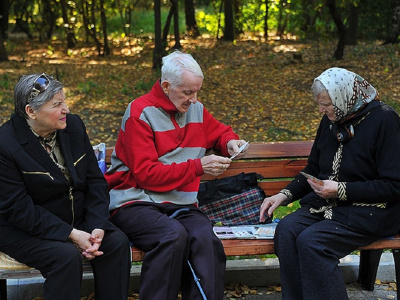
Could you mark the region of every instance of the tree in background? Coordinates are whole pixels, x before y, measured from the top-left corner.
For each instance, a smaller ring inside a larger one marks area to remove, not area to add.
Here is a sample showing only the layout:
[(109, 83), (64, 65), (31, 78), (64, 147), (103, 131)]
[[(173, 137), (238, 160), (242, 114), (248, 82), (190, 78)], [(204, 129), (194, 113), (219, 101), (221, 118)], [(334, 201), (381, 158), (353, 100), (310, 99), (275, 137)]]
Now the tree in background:
[(4, 43), (4, 38), (5, 40), (8, 36), (8, 26), (9, 6), (9, 0), (1, 0), (0, 3), (0, 61), (7, 61), (8, 57), (6, 49)]
[(0, 32), (0, 61), (7, 61), (8, 59), (7, 53), (5, 48), (3, 36)]
[(60, 1), (62, 16), (64, 22), (64, 26), (67, 36), (67, 42), (68, 48), (74, 48), (76, 40), (73, 29), (73, 24), (71, 24), (68, 15), (68, 8), (66, 0), (60, 0)]
[(179, 22), (179, 1), (177, 0), (170, 0), (172, 4), (173, 8), (174, 20), (174, 35), (175, 45), (172, 47), (175, 49), (181, 49), (182, 47), (180, 41)]
[(346, 45), (357, 45), (358, 33), (359, 13), (360, 4), (356, 1), (352, 1), (349, 5), (349, 9), (348, 26), (346, 34), (346, 42), (345, 40)]
[(195, 10), (194, 1), (192, 0), (184, 0), (185, 17), (186, 25), (186, 29), (189, 36), (196, 37), (200, 36), (200, 32), (197, 26), (197, 23), (195, 17)]
[(9, 15), (9, 11), (10, 5), (9, 0), (0, 0), (0, 32), (2, 35), (4, 39), (6, 39), (8, 35), (8, 29)]
[(268, 18), (269, 4), (269, 0), (265, 0), (265, 9), (264, 24), (263, 29), (264, 27), (264, 34), (265, 38), (268, 38), (268, 29), (269, 31), (268, 24)]
[(162, 41), (161, 32), (161, 0), (154, 0), (154, 17), (155, 31), (154, 29), (155, 35), (155, 47), (153, 51), (153, 64), (152, 68), (157, 70), (161, 69), (162, 59), (164, 53), (164, 49)]
[(13, 8), (15, 16), (15, 26), (14, 30), (23, 32), (24, 33), (31, 39), (33, 39), (30, 28), (29, 23), (30, 25), (29, 20), (33, 18), (31, 12), (32, 8), (28, 0), (17, 0), (13, 2)]
[[(345, 3), (345, 7), (338, 7), (335, 0), (327, 0), (327, 4), (329, 12), (333, 19), (338, 31), (338, 42), (337, 47), (334, 54), (334, 59), (339, 60), (343, 58), (344, 50), (346, 44), (350, 43), (354, 46), (357, 42), (358, 15), (358, 7), (360, 4), (357, 0), (353, 1), (348, 1)], [(347, 7), (350, 12), (347, 17), (343, 17), (343, 12)], [(344, 20), (348, 20), (346, 25)]]
[(101, 24), (103, 39), (103, 45), (104, 55), (110, 55), (111, 52), (108, 44), (107, 27), (107, 23), (105, 9), (105, 5), (104, 0), (100, 0), (100, 10), (101, 20)]
[(234, 22), (233, 9), (233, 5), (232, 0), (224, 0), (225, 23), (223, 39), (227, 41), (234, 41), (235, 36), (234, 31)]
[[(268, 36), (268, 32), (275, 33), (284, 39), (289, 35), (320, 40), (330, 40), (333, 36), (337, 36), (338, 42), (334, 56), (337, 60), (342, 58), (346, 44), (356, 44), (358, 39), (376, 39), (388, 42), (399, 42), (400, 0), (237, 0), (74, 0), (0, 0), (1, 5), (0, 10), (0, 28), (3, 34), (3, 38), (7, 39), (9, 23), (13, 32), (25, 32), (30, 39), (49, 40), (54, 37), (58, 40), (64, 40), (71, 49), (79, 42), (94, 44), (99, 55), (110, 55), (110, 37), (124, 38), (142, 35), (146, 40), (149, 36), (155, 47), (154, 65), (157, 66), (171, 39), (175, 40), (174, 48), (181, 48), (181, 35), (198, 36), (202, 30), (211, 34), (218, 39), (221, 27), (223, 32), (223, 39), (232, 41), (242, 33)], [(147, 28), (145, 32), (141, 31), (143, 21), (149, 22), (143, 18), (142, 14), (150, 15), (151, 29)], [(184, 12), (186, 18), (179, 24)], [(178, 6), (179, 3), (184, 5), (180, 11)], [(185, 20), (187, 27), (181, 26)], [(10, 15), (10, 22), (6, 21)], [(6, 9), (9, 4), (10, 10)]]
[(388, 31), (388, 36), (385, 42), (385, 44), (390, 43), (399, 43), (400, 29), (400, 0), (391, 0), (391, 9), (392, 13), (391, 18), (391, 24)]

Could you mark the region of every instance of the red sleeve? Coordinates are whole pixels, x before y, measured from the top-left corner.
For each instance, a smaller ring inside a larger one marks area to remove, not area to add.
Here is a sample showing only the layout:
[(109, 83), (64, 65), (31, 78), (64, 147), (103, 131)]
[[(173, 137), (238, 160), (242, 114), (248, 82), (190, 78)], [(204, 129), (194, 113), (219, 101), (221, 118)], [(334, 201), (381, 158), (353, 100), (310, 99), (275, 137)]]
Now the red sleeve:
[(230, 156), (227, 149), (227, 143), (231, 140), (238, 140), (239, 136), (233, 132), (231, 126), (225, 125), (217, 120), (204, 108), (203, 116), (204, 124), (207, 134), (208, 132), (207, 139), (207, 144), (206, 148), (209, 149), (214, 148), (217, 150), (221, 151), (222, 155), (228, 157)]

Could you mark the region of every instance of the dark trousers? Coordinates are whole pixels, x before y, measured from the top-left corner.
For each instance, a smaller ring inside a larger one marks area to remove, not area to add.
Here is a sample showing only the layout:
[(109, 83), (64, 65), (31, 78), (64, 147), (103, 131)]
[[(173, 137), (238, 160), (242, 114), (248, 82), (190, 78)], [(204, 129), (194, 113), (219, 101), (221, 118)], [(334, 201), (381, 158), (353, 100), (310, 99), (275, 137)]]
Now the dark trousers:
[(380, 238), (367, 235), (333, 220), (325, 220), (321, 215), (310, 214), (308, 208), (304, 207), (299, 209), (283, 218), (278, 224), (274, 238), (275, 244), (275, 251), (279, 259), (280, 265), (282, 292), (282, 299), (294, 300), (298, 299), (311, 300), (339, 300), (348, 299), (342, 272), (338, 265), (339, 260), (361, 246), (367, 245)]
[[(176, 300), (181, 287), (182, 291), (182, 298), (191, 300), (202, 299), (201, 295), (194, 281), (187, 263), (188, 258), (199, 280), (208, 300), (223, 300), (224, 288), (224, 278), (226, 259), (222, 244), (213, 232), (211, 222), (196, 206), (179, 206), (172, 204), (137, 204), (119, 209), (112, 219), (115, 224), (122, 229), (135, 246), (146, 252), (143, 262), (141, 276), (140, 299), (147, 300), (161, 299)], [(181, 207), (190, 207), (189, 213), (181, 214), (175, 219), (167, 217)]]
[[(78, 249), (70, 242), (66, 242), (45, 240), (31, 236), (18, 230), (18, 235), (22, 236), (25, 235), (25, 238), (11, 244), (1, 246), (1, 251), (9, 255), (22, 263), (39, 270), (45, 279), (44, 286), (44, 299), (54, 300), (52, 299), (78, 300), (82, 298), (80, 294), (82, 277), (82, 256)], [(129, 242), (126, 236), (116, 227), (115, 230), (111, 230), (106, 231), (100, 249), (104, 254), (90, 261), (93, 268), (95, 287), (95, 299), (112, 300), (126, 300), (128, 296), (131, 263), (130, 256), (131, 255)], [(9, 228), (13, 231), (17, 230), (14, 226)], [(2, 229), (6, 229), (5, 225)]]

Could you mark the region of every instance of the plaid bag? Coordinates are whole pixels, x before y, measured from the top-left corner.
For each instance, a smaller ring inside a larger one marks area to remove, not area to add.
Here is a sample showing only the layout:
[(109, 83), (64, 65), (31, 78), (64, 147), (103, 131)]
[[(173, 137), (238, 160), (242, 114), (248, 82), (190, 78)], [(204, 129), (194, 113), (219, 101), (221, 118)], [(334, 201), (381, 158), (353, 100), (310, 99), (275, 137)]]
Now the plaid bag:
[[(264, 191), (260, 187), (256, 187), (239, 194), (213, 202), (209, 202), (203, 205), (200, 205), (200, 209), (206, 214), (213, 223), (219, 223), (219, 225), (229, 226), (244, 225), (249, 225), (260, 224), (259, 219), (260, 207), (265, 197)], [(269, 218), (265, 223), (270, 223), (273, 218)]]

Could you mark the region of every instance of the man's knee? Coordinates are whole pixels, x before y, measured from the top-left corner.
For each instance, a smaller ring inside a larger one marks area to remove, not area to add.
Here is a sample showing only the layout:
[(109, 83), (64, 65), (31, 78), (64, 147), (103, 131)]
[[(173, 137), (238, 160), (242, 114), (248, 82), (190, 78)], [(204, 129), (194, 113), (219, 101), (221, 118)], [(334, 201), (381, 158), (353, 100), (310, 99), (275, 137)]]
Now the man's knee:
[(184, 227), (178, 224), (177, 225), (179, 226), (175, 226), (171, 227), (171, 229), (165, 237), (165, 242), (167, 243), (171, 243), (176, 247), (180, 249), (186, 249), (187, 246), (189, 241), (188, 240), (188, 235)]

